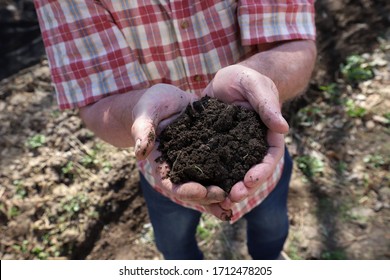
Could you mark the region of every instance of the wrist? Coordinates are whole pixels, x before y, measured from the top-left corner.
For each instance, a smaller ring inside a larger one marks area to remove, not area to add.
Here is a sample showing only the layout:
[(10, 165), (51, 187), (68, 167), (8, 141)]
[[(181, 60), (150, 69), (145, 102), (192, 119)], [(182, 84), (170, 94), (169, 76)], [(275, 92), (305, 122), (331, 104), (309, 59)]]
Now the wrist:
[(270, 45), (265, 49), (239, 63), (239, 64), (250, 68), (268, 77), (273, 81), (277, 88), (279, 93), (279, 99), (281, 105), (286, 101), (295, 97), (303, 93), (309, 82), (315, 64), (317, 52), (315, 42), (311, 40), (292, 40)]

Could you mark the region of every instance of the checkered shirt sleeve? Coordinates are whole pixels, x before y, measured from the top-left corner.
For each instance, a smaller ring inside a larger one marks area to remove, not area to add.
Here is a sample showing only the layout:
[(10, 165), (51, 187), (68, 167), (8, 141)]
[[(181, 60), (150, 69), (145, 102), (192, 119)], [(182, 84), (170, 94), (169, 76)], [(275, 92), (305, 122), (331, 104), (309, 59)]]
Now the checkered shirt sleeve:
[(314, 0), (242, 0), (238, 10), (239, 23), (241, 32), (242, 45), (249, 45), (266, 43), (278, 41), (304, 39), (315, 40), (316, 33), (314, 19)]

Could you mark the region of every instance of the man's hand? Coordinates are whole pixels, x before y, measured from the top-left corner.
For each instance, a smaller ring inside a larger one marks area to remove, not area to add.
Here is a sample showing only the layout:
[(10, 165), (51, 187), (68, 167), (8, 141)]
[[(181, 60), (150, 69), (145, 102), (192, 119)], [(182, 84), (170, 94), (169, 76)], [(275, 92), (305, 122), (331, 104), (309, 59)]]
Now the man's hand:
[(179, 185), (174, 184), (168, 179), (169, 165), (165, 162), (155, 162), (162, 155), (157, 149), (158, 145), (155, 141), (160, 131), (164, 128), (184, 111), (187, 105), (195, 101), (195, 96), (187, 93), (173, 86), (164, 84), (159, 84), (152, 87), (143, 94), (133, 109), (133, 125), (131, 130), (135, 145), (135, 153), (138, 160), (142, 160), (147, 159), (152, 168), (153, 175), (156, 184), (163, 188), (165, 192), (178, 199), (184, 201), (198, 203), (202, 205), (210, 211), (215, 216), (223, 220), (228, 220), (231, 215), (231, 211), (222, 209), (218, 204), (226, 199), (226, 193), (220, 188), (216, 186), (204, 186), (195, 182), (190, 182)]
[(272, 80), (256, 71), (243, 65), (233, 65), (222, 69), (218, 72), (213, 80), (205, 90), (203, 94), (220, 100), (227, 103), (234, 104), (254, 109), (260, 116), (262, 120), (268, 128), (267, 139), (269, 149), (265, 157), (262, 162), (252, 167), (246, 174), (242, 181), (235, 184), (231, 190), (228, 199), (224, 201), (221, 205), (224, 209), (231, 209), (231, 202), (239, 202), (250, 195), (273, 174), (277, 164), (284, 153), (284, 139), (283, 134), (287, 133), (289, 128), (287, 123), (281, 113), (281, 107), (278, 90)]
[[(231, 201), (236, 202), (246, 197), (271, 175), (276, 164), (283, 154), (283, 134), (287, 132), (288, 126), (280, 112), (280, 103), (301, 93), (307, 85), (312, 72), (316, 56), (316, 47), (314, 42), (309, 40), (296, 40), (270, 45), (241, 63), (221, 69), (203, 93), (229, 103), (233, 103), (249, 107), (257, 111), (269, 129), (267, 137), (270, 148), (262, 163), (249, 170), (244, 179), (234, 186), (228, 198), (222, 203), (211, 203), (221, 200), (222, 195), (219, 188), (209, 187), (206, 191), (196, 187), (194, 193), (185, 186), (175, 186), (159, 175), (169, 191), (181, 197), (189, 200), (194, 199), (200, 203), (204, 202), (214, 215), (222, 219), (227, 218), (231, 215), (231, 210), (222, 211), (221, 206), (225, 209), (231, 209)], [(104, 98), (95, 103), (80, 109), (80, 115), (89, 129), (98, 137), (114, 146), (123, 148), (136, 146), (137, 158), (153, 158), (158, 156), (153, 143), (159, 128), (163, 127), (184, 109), (186, 105), (193, 101), (192, 96), (174, 87), (166, 85), (156, 85), (148, 89), (134, 90), (128, 93), (112, 95)]]
[(138, 160), (146, 159), (153, 149), (158, 131), (162, 129), (184, 111), (187, 105), (195, 101), (196, 96), (187, 93), (174, 86), (166, 84), (157, 84), (146, 90), (132, 109), (132, 123), (131, 132), (135, 145), (135, 153)]
[(91, 105), (81, 108), (80, 115), (88, 128), (94, 132), (96, 136), (115, 146), (124, 148), (134, 146), (137, 159), (140, 160), (147, 159), (152, 167), (155, 183), (162, 187), (165, 191), (178, 199), (186, 201), (192, 201), (204, 205), (212, 214), (223, 220), (227, 220), (231, 215), (231, 210), (223, 210), (218, 204), (226, 198), (226, 194), (221, 188), (214, 186), (205, 187), (197, 183), (190, 182), (182, 185), (174, 185), (166, 176), (169, 169), (167, 163), (157, 163), (155, 160), (161, 155), (157, 150), (157, 144), (155, 141), (159, 132), (185, 110), (186, 106), (196, 100), (196, 96), (183, 91), (174, 86), (165, 84), (157, 84), (147, 89), (137, 90), (127, 93), (114, 95), (106, 97)]

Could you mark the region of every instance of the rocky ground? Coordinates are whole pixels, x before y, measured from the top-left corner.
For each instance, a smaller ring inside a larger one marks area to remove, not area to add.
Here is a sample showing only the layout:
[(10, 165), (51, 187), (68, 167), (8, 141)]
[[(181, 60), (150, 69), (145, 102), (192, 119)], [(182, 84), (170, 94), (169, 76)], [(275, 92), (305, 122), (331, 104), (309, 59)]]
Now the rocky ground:
[[(290, 232), (284, 251), (293, 259), (390, 259), (390, 88), (390, 6), (387, 1), (355, 0), (317, 1), (318, 55), (317, 66), (311, 83), (305, 95), (285, 106), (284, 111), (291, 127), (286, 141), (295, 163), (289, 198)], [(0, 259), (161, 259), (153, 244), (153, 236), (144, 201), (138, 187), (138, 177), (132, 150), (116, 149), (100, 141), (83, 126), (75, 111), (58, 112), (54, 98), (47, 61), (42, 58), (38, 64), (0, 80)], [(204, 215), (198, 228), (199, 243), (207, 259), (249, 259), (245, 245), (245, 221), (240, 221), (232, 226)], [(27, 1), (0, 1), (0, 9), (10, 5)]]

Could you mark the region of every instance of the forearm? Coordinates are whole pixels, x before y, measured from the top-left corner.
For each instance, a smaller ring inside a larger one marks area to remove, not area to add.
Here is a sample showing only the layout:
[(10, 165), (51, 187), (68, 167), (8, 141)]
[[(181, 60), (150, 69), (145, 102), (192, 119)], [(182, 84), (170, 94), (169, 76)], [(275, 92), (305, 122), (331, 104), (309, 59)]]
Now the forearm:
[(240, 64), (251, 68), (270, 78), (275, 84), (279, 92), (279, 96), (280, 104), (301, 94), (306, 88), (311, 76), (315, 63), (317, 53), (315, 43), (309, 40), (301, 40), (297, 41), (288, 41), (270, 48), (264, 51), (259, 52), (241, 63)]
[(120, 148), (125, 148), (134, 146), (134, 140), (131, 133), (131, 130), (133, 122), (133, 108), (145, 91), (146, 90), (136, 90), (128, 93), (115, 95), (104, 98), (95, 103), (80, 109), (80, 116), (89, 130), (95, 133), (95, 135), (108, 143)]

